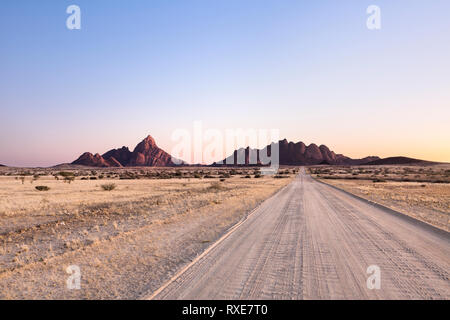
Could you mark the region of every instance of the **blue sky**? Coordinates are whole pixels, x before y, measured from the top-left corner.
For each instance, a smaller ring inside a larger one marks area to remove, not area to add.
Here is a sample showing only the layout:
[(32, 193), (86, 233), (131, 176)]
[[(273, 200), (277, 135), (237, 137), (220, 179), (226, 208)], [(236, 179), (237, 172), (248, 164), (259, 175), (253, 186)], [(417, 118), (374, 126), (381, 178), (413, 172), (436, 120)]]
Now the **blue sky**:
[[(206, 128), (279, 128), (281, 136), (291, 140), (328, 145), (333, 150), (356, 158), (372, 154), (383, 156), (401, 155), (450, 162), (450, 76), (450, 18), (450, 2), (446, 0), (419, 1), (415, 0), (381, 1), (377, 0), (267, 1), (259, 0), (195, 1), (131, 0), (59, 1), (3, 0), (0, 4), (0, 107), (0, 163), (21, 166), (46, 166), (74, 160), (83, 151), (100, 152), (124, 145), (133, 147), (149, 133), (169, 152), (172, 146), (171, 133), (178, 128), (191, 129), (193, 121), (201, 120)], [(366, 28), (366, 8), (373, 3), (381, 7), (382, 30), (372, 31)], [(81, 9), (81, 30), (68, 30), (66, 7), (76, 3)]]

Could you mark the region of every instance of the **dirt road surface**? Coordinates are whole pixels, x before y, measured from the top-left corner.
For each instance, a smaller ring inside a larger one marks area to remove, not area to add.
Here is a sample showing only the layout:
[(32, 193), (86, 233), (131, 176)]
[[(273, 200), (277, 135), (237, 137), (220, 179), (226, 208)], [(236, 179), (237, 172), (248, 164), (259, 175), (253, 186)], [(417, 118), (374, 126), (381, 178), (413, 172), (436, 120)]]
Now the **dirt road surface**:
[[(266, 201), (243, 222), (156, 292), (145, 297), (152, 299), (373, 299), (450, 299), (450, 235), (391, 213), (314, 180), (302, 169), (297, 178), (288, 186)], [(367, 283), (369, 276), (373, 281), (376, 274), (366, 273), (369, 266), (379, 266), (380, 289), (369, 289)]]

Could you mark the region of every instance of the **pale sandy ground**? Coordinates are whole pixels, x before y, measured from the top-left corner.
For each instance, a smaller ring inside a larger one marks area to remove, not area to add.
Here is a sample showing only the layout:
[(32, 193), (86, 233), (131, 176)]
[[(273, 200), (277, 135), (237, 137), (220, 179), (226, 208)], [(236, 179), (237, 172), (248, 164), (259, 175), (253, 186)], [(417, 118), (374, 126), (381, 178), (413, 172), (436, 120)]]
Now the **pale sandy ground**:
[[(395, 215), (386, 210), (376, 207), (334, 188), (316, 181), (303, 172), (287, 187), (265, 202), (244, 222), (232, 233), (160, 291), (145, 297), (159, 299), (398, 299), (450, 299), (450, 238), (449, 233), (435, 229), (401, 215)], [(366, 273), (369, 265), (379, 269), (380, 287), (371, 289), (367, 285), (367, 281), (372, 272)]]
[(330, 184), (361, 197), (378, 203), (447, 231), (450, 231), (450, 183), (445, 183), (402, 182), (379, 182), (375, 183), (371, 180), (360, 180), (324, 179), (323, 182)]
[[(0, 177), (0, 299), (107, 299), (134, 299), (156, 289), (175, 272), (205, 249), (230, 227), (240, 220), (253, 208), (292, 180), (269, 177), (246, 179), (236, 176), (221, 182), (216, 179), (125, 180), (110, 181), (117, 184), (117, 189), (109, 192), (101, 189), (100, 185), (109, 181), (83, 181), (77, 180), (70, 184), (58, 181), (51, 177), (43, 177), (32, 183), (28, 177), (24, 184), (12, 177)], [(65, 281), (69, 276), (64, 270), (70, 265), (78, 265), (81, 270), (81, 290), (67, 290)], [(37, 184), (51, 187), (50, 191), (40, 192), (34, 189)]]

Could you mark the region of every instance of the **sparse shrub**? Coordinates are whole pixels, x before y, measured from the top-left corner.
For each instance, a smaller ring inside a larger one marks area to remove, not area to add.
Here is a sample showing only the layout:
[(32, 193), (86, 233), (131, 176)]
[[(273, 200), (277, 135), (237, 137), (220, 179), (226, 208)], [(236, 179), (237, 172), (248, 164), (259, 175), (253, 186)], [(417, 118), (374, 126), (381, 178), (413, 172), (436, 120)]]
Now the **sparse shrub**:
[(112, 183), (108, 183), (110, 184), (105, 184), (101, 185), (101, 188), (106, 191), (111, 191), (115, 189), (116, 188), (116, 184)]
[(92, 180), (96, 180), (99, 179), (95, 176), (92, 176), (88, 179)]
[(70, 183), (69, 184), (76, 179), (75, 178), (74, 176), (65, 176), (64, 178), (64, 182), (66, 183)]
[(35, 189), (39, 191), (48, 191), (51, 189), (47, 186), (36, 186)]
[(137, 176), (132, 172), (127, 171), (122, 174), (120, 174), (120, 179), (123, 180), (129, 180), (138, 179), (138, 176)]
[(251, 176), (247, 174), (244, 178), (251, 178)]
[(72, 177), (76, 175), (72, 172), (67, 172), (61, 171), (63, 172), (59, 172), (59, 175), (63, 177)]
[(220, 181), (223, 182), (227, 180), (225, 178), (221, 178)]
[(254, 178), (261, 178), (262, 177), (260, 173), (258, 173), (254, 175)]

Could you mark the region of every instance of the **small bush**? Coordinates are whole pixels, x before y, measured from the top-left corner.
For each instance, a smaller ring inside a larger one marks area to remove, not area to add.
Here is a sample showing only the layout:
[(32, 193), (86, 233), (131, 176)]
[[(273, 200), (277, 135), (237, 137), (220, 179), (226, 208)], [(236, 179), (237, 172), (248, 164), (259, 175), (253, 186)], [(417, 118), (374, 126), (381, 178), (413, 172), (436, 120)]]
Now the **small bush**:
[(39, 191), (48, 191), (51, 189), (47, 186), (36, 186), (35, 189), (37, 189)]
[(108, 184), (105, 184), (101, 185), (102, 189), (106, 191), (111, 191), (115, 189), (116, 188), (116, 184), (112, 183)]
[(66, 172), (62, 171), (64, 172), (59, 172), (59, 175), (63, 177), (70, 177), (76, 175), (72, 172)]
[(64, 182), (66, 183), (70, 183), (69, 184), (76, 179), (75, 178), (74, 176), (65, 176), (64, 178)]

